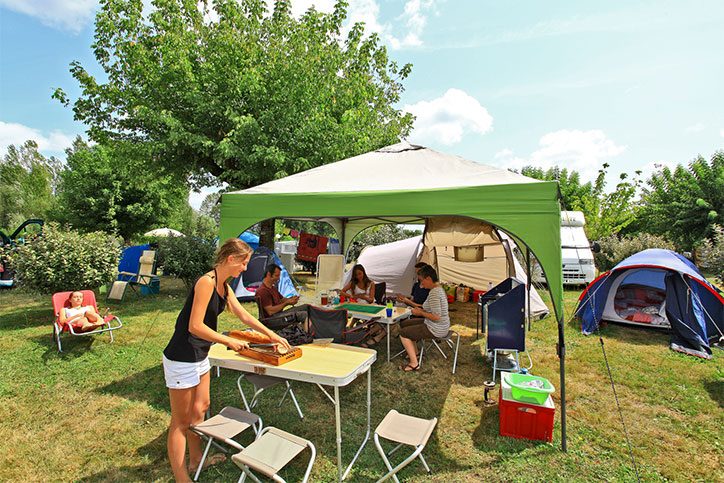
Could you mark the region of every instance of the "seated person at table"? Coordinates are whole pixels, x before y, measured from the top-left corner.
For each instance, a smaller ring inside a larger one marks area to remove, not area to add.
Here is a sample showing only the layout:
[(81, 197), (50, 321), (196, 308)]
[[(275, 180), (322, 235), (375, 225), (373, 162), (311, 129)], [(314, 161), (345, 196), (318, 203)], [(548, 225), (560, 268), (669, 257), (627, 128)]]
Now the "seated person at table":
[(273, 330), (298, 322), (306, 322), (307, 318), (307, 310), (305, 305), (284, 310), (287, 306), (296, 304), (299, 299), (298, 295), (290, 297), (283, 297), (277, 288), (277, 284), (281, 276), (281, 268), (275, 264), (269, 264), (266, 269), (264, 279), (254, 295), (259, 299), (259, 304), (262, 312), (259, 316), (260, 321)]
[(101, 316), (95, 311), (93, 307), (88, 305), (83, 306), (83, 295), (80, 291), (75, 291), (70, 294), (68, 301), (71, 307), (65, 307), (60, 310), (59, 317), (60, 324), (69, 324), (73, 326), (74, 331), (82, 332), (86, 332), (94, 330), (106, 324)]
[[(356, 299), (357, 303), (366, 304), (374, 303), (374, 283), (368, 277), (364, 268), (361, 264), (358, 264), (353, 267), (353, 275), (351, 281), (344, 287), (340, 293), (340, 295), (352, 299)], [(355, 300), (350, 300), (354, 302)]]
[(421, 287), (429, 290), (428, 296), (421, 308), (415, 307), (411, 310), (413, 317), (400, 323), (399, 333), (401, 342), (407, 353), (410, 362), (398, 368), (406, 372), (419, 370), (418, 355), (416, 349), (416, 340), (440, 338), (447, 336), (450, 326), (448, 311), (447, 295), (439, 284), (436, 271), (430, 265), (419, 269)]
[(420, 282), (419, 269), (429, 265), (423, 262), (419, 262), (415, 264), (416, 280), (412, 287), (411, 298), (406, 297), (401, 294), (397, 294), (397, 301), (402, 302), (409, 306), (421, 308), (428, 296), (429, 290), (421, 287)]

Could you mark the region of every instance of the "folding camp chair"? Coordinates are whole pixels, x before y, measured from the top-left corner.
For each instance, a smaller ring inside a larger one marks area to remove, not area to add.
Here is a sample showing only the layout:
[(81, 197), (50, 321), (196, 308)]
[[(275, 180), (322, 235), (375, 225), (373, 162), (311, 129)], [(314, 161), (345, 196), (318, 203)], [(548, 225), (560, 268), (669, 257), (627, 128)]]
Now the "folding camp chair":
[[(398, 483), (397, 473), (414, 459), (419, 456), (427, 472), (431, 471), (424, 458), (422, 453), (437, 423), (437, 418), (427, 420), (402, 414), (395, 410), (390, 410), (375, 430), (374, 437), (375, 444), (385, 464), (389, 471), (377, 483), (383, 482), (391, 477)], [(393, 469), (388, 457), (403, 445), (413, 446), (416, 450)], [(399, 444), (386, 454), (380, 443), (380, 437)]]
[[(61, 332), (68, 332), (75, 336), (82, 336), (93, 335), (105, 332), (108, 332), (113, 343), (113, 331), (123, 326), (119, 318), (114, 315), (104, 315), (104, 321), (108, 327), (104, 328), (99, 328), (92, 331), (84, 332), (76, 332), (72, 324), (62, 324), (59, 319), (60, 310), (65, 307), (70, 307), (69, 297), (73, 291), (55, 293), (52, 297), (52, 301), (55, 318), (53, 325), (53, 331), (59, 352), (62, 352), (60, 336)], [(98, 311), (94, 292), (89, 290), (82, 290), (84, 306), (92, 306), (98, 314)], [(112, 320), (117, 320), (117, 325), (111, 325)]]
[(376, 323), (379, 318), (373, 318), (358, 325), (351, 328), (347, 328), (348, 318), (348, 313), (346, 309), (323, 309), (310, 305), (308, 308), (308, 315), (310, 326), (310, 334), (314, 339), (323, 338), (332, 338), (334, 343), (346, 344), (349, 345), (361, 343), (369, 336), (372, 325)]
[[(257, 404), (260, 396), (263, 391), (284, 382), (286, 386), (286, 391), (279, 402), (278, 407), (282, 405), (288, 394), (302, 420), (305, 416), (301, 410), (289, 381), (282, 378), (252, 373), (242, 373), (237, 380), (237, 386), (246, 409), (249, 413)], [(255, 391), (249, 404), (242, 388), (241, 383), (244, 378), (253, 385)]]
[(344, 272), (344, 255), (323, 254), (318, 256), (317, 261), (315, 284), (315, 292), (318, 297), (322, 291), (326, 291), (332, 289), (338, 289), (342, 287), (343, 276)]
[(232, 456), (232, 460), (243, 472), (238, 482), (242, 483), (248, 474), (256, 483), (262, 483), (251, 471), (253, 469), (278, 482), (285, 482), (277, 473), (306, 448), (310, 448), (311, 456), (306, 471), (302, 480), (303, 483), (307, 482), (316, 457), (316, 450), (313, 444), (307, 440), (273, 427), (266, 427), (261, 432), (258, 438), (239, 453)]
[(116, 285), (120, 286), (124, 281), (128, 283), (122, 290), (122, 294), (120, 298), (121, 302), (125, 293), (125, 289), (129, 286), (134, 290), (134, 295), (138, 296), (138, 290), (136, 286), (147, 288), (150, 294), (154, 291), (153, 284), (159, 280), (155, 274), (156, 264), (156, 252), (153, 250), (144, 250), (142, 255), (139, 260), (138, 273), (124, 272), (126, 271), (119, 272), (119, 276), (125, 279), (114, 282), (109, 293), (107, 298), (115, 298), (110, 295), (117, 293), (121, 288), (115, 288)]
[(386, 282), (375, 282), (375, 288), (374, 299), (376, 304), (383, 305), (386, 292)]
[(247, 429), (251, 427), (257, 436), (262, 428), (262, 419), (257, 415), (232, 407), (227, 406), (220, 411), (220, 413), (208, 419), (197, 425), (191, 424), (189, 430), (208, 441), (193, 480), (197, 481), (212, 444), (224, 452), (229, 452), (218, 443), (223, 443), (240, 451), (245, 448), (233, 439)]

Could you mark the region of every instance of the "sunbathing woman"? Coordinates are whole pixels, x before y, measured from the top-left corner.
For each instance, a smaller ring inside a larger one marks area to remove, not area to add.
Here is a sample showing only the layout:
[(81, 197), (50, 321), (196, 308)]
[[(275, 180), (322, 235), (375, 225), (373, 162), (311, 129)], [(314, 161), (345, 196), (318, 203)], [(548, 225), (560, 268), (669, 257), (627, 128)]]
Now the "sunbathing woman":
[(83, 306), (83, 295), (80, 291), (75, 291), (70, 294), (69, 299), (70, 307), (65, 307), (60, 310), (59, 317), (60, 324), (70, 324), (76, 332), (88, 332), (96, 329), (106, 324), (101, 316), (94, 310), (93, 306)]
[[(187, 430), (190, 424), (200, 424), (210, 403), (210, 368), (208, 353), (213, 342), (220, 343), (235, 351), (247, 348), (249, 343), (217, 333), (217, 319), (226, 307), (242, 322), (249, 327), (270, 337), (271, 341), (290, 349), (288, 342), (267, 328), (241, 306), (227, 282), (229, 278), (237, 277), (246, 270), (252, 251), (248, 245), (241, 240), (233, 238), (226, 241), (218, 250), (213, 270), (200, 277), (189, 294), (176, 322), (174, 334), (163, 353), (163, 367), (170, 398), (171, 418), (167, 442), (169, 458), (176, 482), (190, 483), (189, 471), (193, 474), (198, 467), (202, 456), (200, 438)], [(209, 465), (224, 459), (222, 455), (213, 455), (217, 458), (208, 458)], [(185, 455), (188, 442), (189, 462), (187, 470)]]

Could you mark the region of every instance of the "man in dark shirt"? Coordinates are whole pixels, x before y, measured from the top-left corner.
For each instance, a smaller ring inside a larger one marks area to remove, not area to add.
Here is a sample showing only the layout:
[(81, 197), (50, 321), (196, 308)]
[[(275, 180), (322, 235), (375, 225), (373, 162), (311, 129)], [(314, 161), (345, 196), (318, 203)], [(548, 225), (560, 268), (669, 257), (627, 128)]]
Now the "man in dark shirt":
[(429, 265), (419, 261), (415, 266), (417, 279), (412, 288), (411, 298), (406, 297), (401, 294), (397, 294), (397, 300), (413, 307), (421, 308), (429, 293), (429, 289), (422, 288), (420, 285), (419, 269)]
[(281, 276), (281, 268), (275, 264), (271, 264), (267, 266), (264, 278), (255, 295), (258, 298), (260, 309), (263, 313), (258, 314), (260, 321), (271, 328), (278, 326), (282, 327), (297, 322), (306, 322), (307, 316), (307, 310), (305, 305), (284, 310), (288, 305), (294, 305), (299, 299), (298, 295), (291, 297), (283, 297), (276, 286)]

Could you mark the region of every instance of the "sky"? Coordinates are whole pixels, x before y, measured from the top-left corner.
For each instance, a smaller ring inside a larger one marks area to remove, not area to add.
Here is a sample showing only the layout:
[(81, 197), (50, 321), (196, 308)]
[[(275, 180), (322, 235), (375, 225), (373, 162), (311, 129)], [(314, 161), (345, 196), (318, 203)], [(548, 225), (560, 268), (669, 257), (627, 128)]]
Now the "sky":
[[(398, 107), (414, 114), (417, 119), (408, 141), (501, 168), (519, 169), (527, 165), (549, 168), (555, 165), (579, 172), (585, 181), (594, 179), (603, 163), (609, 163), (609, 189), (621, 173), (641, 170), (645, 179), (657, 166), (685, 164), (699, 155), (709, 158), (715, 151), (724, 149), (724, 3), (720, 0), (658, 1), (610, 0), (602, 2), (519, 0), (349, 0), (348, 22), (365, 22), (367, 32), (378, 32), (393, 60), (414, 65)], [(62, 157), (76, 135), (85, 135), (85, 126), (73, 120), (72, 110), (51, 98), (54, 88), (61, 87), (75, 101), (80, 90), (69, 72), (69, 62), (78, 61), (91, 72), (98, 69), (91, 49), (97, 0), (0, 0), (0, 148), (34, 139), (44, 155)], [(293, 13), (299, 15), (313, 3), (319, 11), (332, 11), (334, 0), (292, 0)], [(190, 203), (198, 209), (206, 192), (191, 194)]]

